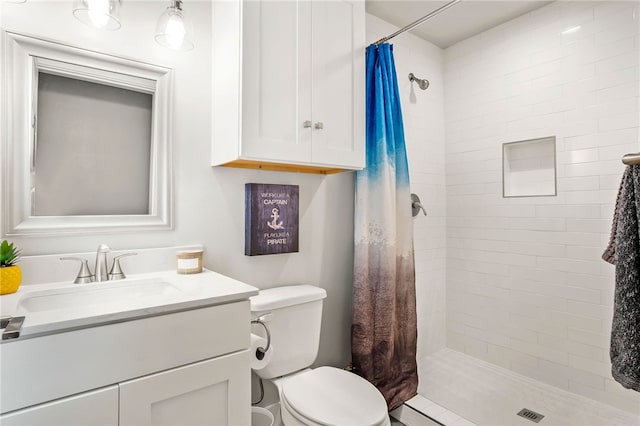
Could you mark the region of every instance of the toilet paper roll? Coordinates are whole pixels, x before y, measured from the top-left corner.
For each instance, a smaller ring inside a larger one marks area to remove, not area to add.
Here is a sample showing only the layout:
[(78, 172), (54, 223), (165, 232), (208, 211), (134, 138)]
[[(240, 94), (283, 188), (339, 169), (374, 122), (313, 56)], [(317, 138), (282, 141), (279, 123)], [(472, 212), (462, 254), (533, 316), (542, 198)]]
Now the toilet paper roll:
[(261, 359), (259, 359), (258, 348), (266, 348), (267, 344), (267, 339), (257, 335), (251, 333), (251, 368), (254, 370), (260, 370), (267, 366), (272, 359), (274, 350), (272, 344)]

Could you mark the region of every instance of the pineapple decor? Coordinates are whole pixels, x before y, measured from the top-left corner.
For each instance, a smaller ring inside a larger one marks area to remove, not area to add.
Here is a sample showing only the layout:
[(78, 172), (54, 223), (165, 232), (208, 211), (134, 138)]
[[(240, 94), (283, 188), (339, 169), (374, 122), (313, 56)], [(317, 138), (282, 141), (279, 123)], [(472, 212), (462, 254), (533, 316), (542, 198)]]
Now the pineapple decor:
[(3, 240), (0, 244), (0, 295), (14, 293), (18, 290), (22, 277), (20, 267), (16, 264), (20, 256), (21, 250), (15, 248), (13, 244), (8, 242), (7, 240)]

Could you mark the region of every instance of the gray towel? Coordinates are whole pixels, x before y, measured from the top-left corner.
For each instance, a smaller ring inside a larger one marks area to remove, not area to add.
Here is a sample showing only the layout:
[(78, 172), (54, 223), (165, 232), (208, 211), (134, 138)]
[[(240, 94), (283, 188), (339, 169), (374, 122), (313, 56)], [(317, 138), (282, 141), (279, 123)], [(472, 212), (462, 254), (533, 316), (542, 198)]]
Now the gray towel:
[(603, 255), (603, 259), (616, 265), (615, 276), (615, 292), (610, 351), (613, 378), (624, 387), (640, 392), (640, 227), (640, 165), (633, 165), (627, 167), (624, 173), (617, 198), (611, 237), (609, 244)]

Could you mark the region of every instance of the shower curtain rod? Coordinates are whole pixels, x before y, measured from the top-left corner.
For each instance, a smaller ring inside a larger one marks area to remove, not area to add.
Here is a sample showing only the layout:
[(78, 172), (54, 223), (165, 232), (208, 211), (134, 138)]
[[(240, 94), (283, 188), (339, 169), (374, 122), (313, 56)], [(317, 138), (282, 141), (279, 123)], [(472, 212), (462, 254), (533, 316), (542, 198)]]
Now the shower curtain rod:
[(622, 161), (625, 165), (629, 165), (640, 164), (640, 153), (630, 153), (623, 156)]
[(390, 35), (383, 38), (379, 40), (374, 43), (376, 45), (383, 43), (405, 32), (410, 30), (426, 21), (431, 18), (443, 12), (454, 5), (463, 0), (453, 0), (448, 3), (428, 14), (404, 27)]

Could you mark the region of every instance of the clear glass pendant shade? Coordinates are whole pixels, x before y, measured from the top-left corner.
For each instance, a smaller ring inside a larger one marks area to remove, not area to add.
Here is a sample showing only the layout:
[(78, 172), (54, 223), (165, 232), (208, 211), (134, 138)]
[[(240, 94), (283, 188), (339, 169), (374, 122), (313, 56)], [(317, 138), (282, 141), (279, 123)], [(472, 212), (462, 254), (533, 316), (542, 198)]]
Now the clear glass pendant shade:
[(74, 4), (73, 13), (76, 18), (86, 24), (98, 28), (108, 30), (118, 30), (121, 26), (119, 15), (121, 0), (77, 0)]
[(171, 4), (159, 18), (156, 28), (155, 40), (161, 45), (170, 49), (182, 51), (187, 51), (193, 49), (193, 31), (190, 21), (185, 18), (182, 9), (182, 2), (179, 0), (172, 0)]

